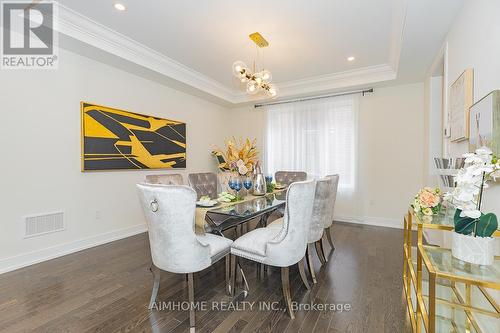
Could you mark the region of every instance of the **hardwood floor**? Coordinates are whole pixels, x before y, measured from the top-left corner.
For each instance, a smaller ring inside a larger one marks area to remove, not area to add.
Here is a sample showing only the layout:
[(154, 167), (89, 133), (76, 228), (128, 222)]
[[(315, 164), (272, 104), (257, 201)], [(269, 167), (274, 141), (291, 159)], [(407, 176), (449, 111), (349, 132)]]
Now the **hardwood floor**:
[[(284, 309), (282, 297), (280, 271), (272, 268), (267, 276), (258, 280), (256, 265), (247, 261), (242, 262), (250, 287), (250, 293), (247, 298), (231, 307), (224, 288), (224, 260), (218, 262), (215, 266), (195, 275), (195, 301), (206, 301), (207, 307), (196, 312), (197, 332), (392, 332), (411, 332), (402, 286), (402, 230), (342, 223), (334, 223), (333, 231), (336, 250), (330, 255), (328, 263), (321, 268), (315, 255), (314, 261), (318, 283), (308, 292), (302, 284), (296, 267), (290, 271), (290, 280), (293, 300), (303, 304), (349, 304), (350, 311), (338, 312), (300, 309), (296, 311), (296, 319), (292, 321), (284, 310), (260, 310), (258, 305), (275, 304)], [(153, 280), (149, 268), (151, 262), (147, 234), (142, 234), (1, 275), (0, 276), (0, 332), (189, 332), (188, 311), (147, 310)], [(182, 302), (187, 300), (187, 283), (184, 276), (163, 272), (157, 301), (162, 302)], [(212, 302), (228, 307), (223, 311), (212, 308)], [(325, 241), (326, 251), (330, 249)], [(250, 309), (251, 302), (256, 302)]]

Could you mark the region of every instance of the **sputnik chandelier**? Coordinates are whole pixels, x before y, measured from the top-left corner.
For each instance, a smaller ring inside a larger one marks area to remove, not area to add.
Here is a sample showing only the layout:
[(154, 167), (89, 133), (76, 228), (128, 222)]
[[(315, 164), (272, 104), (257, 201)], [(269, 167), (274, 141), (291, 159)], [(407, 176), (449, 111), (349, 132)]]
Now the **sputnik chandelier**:
[[(253, 69), (251, 69), (242, 61), (237, 61), (233, 63), (233, 73), (242, 83), (246, 83), (246, 90), (248, 94), (253, 95), (263, 91), (268, 97), (275, 98), (278, 94), (278, 87), (271, 83), (272, 75), (270, 71), (266, 69), (257, 70), (254, 60)], [(257, 31), (249, 36), (252, 41), (260, 48), (267, 47), (269, 44)]]

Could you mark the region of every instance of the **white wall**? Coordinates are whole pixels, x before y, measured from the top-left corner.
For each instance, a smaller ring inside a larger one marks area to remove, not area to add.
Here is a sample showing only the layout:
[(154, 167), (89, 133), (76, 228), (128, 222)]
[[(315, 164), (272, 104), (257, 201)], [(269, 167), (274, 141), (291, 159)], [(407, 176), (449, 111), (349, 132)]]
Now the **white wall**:
[[(451, 85), (456, 78), (467, 68), (474, 68), (474, 101), (477, 101), (493, 90), (500, 89), (500, 44), (499, 40), (500, 32), (500, 23), (498, 19), (498, 14), (500, 11), (500, 2), (495, 0), (477, 0), (473, 1), (466, 1), (464, 6), (449, 32), (446, 41), (448, 44), (448, 84)], [(450, 154), (453, 156), (461, 154), (468, 151), (468, 142), (458, 144), (454, 143), (450, 146)]]
[(424, 96), (423, 83), (411, 84), (375, 89), (375, 93), (366, 95), (360, 99), (359, 132), (359, 167), (362, 196), (363, 214), (367, 220), (381, 221), (386, 220), (394, 225), (402, 226), (402, 219), (414, 195), (423, 185), (423, 163), (424, 113)]
[[(340, 220), (400, 227), (402, 223), (403, 216), (413, 196), (423, 186), (423, 158), (424, 119), (423, 110), (424, 106), (423, 83), (377, 88), (374, 93), (360, 97), (359, 124), (358, 128), (359, 138), (359, 175), (360, 189), (355, 198), (345, 198), (339, 197), (336, 206), (336, 218)], [(264, 139), (265, 119), (263, 109), (255, 109), (250, 106), (231, 110), (230, 122), (238, 125), (238, 133), (244, 136), (256, 137), (261, 144)]]
[[(498, 17), (500, 10), (500, 0), (467, 0), (448, 34), (445, 42), (448, 46), (448, 88), (466, 68), (474, 68), (474, 101), (477, 101), (493, 90), (500, 89), (500, 21)], [(500, 184), (497, 183), (485, 192), (483, 210), (488, 212), (493, 211), (500, 217)], [(448, 143), (450, 157), (457, 157), (468, 151), (468, 141), (458, 143)]]
[[(0, 238), (0, 272), (14, 267), (145, 230), (144, 223), (134, 184), (143, 180), (146, 174), (166, 171), (148, 171), (80, 172), (80, 100), (186, 122), (187, 126), (187, 169), (179, 171), (185, 175), (189, 172), (215, 171), (215, 163), (210, 153), (213, 146), (222, 144), (226, 128), (224, 122), (227, 109), (92, 60), (61, 50), (59, 69), (52, 71), (1, 71), (0, 76), (0, 101), (2, 118), (0, 136), (3, 146), (2, 151), (0, 199), (2, 215)], [(45, 236), (23, 239), (23, 216), (64, 210), (67, 230)], [(98, 210), (100, 218), (95, 218)]]
[[(466, 68), (474, 68), (474, 101), (477, 101), (493, 90), (500, 89), (500, 21), (498, 17), (500, 10), (500, 0), (467, 0), (449, 32), (443, 45), (448, 48), (447, 65), (448, 70), (447, 74), (448, 78), (447, 84), (448, 88)], [(497, 182), (484, 192), (482, 211), (487, 212), (493, 212), (500, 216), (500, 183)], [(468, 152), (468, 142), (452, 143), (447, 138), (443, 138), (444, 144), (448, 146), (449, 157), (459, 157), (464, 153)], [(447, 231), (440, 234), (434, 233), (429, 241), (447, 247), (451, 247), (451, 235)], [(498, 331), (498, 320), (488, 321), (481, 320), (479, 324), (485, 332)], [(477, 297), (473, 296), (473, 302), (476, 306), (489, 307), (483, 296)], [(496, 301), (500, 301), (500, 292), (491, 290), (490, 293), (495, 297)], [(500, 253), (500, 245), (497, 241), (497, 254)], [(429, 84), (432, 78), (428, 77), (425, 83)], [(441, 145), (441, 142), (433, 144)]]

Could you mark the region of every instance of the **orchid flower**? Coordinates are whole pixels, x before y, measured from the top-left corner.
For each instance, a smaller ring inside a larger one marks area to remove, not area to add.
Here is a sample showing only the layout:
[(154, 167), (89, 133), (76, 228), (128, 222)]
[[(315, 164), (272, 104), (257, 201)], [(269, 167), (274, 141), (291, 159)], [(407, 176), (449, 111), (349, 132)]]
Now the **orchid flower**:
[(481, 193), (481, 188), (488, 188), (487, 180), (491, 178), (495, 179), (500, 176), (500, 161), (494, 161), (491, 150), (486, 147), (481, 147), (473, 153), (469, 153), (462, 155), (465, 159), (465, 166), (457, 172), (455, 179), (457, 186), (453, 191), (445, 194), (445, 200), (454, 202), (457, 208), (462, 210), (461, 217), (465, 216), (476, 219), (480, 217), (481, 213), (477, 208)]

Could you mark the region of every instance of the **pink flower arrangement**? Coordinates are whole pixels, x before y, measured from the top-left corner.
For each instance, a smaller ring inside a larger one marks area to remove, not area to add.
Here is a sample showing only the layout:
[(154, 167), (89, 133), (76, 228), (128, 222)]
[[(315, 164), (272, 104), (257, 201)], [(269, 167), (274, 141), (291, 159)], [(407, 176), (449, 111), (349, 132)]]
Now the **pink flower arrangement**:
[(411, 205), (416, 213), (421, 213), (425, 215), (431, 215), (436, 214), (440, 211), (441, 207), (441, 191), (439, 188), (435, 188), (425, 187), (418, 192), (413, 201)]

